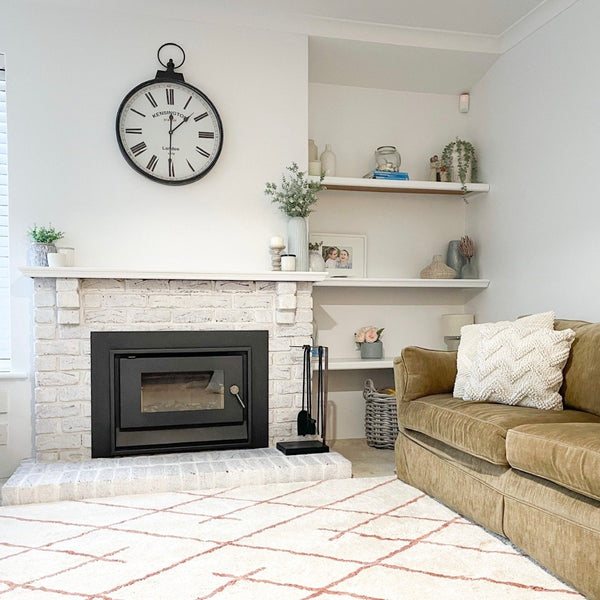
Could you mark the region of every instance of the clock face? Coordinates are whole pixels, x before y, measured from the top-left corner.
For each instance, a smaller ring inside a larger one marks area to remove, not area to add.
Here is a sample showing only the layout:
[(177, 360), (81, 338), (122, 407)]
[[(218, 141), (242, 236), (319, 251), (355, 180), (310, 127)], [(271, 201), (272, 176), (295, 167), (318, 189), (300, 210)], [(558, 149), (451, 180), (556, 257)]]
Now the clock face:
[(167, 184), (185, 184), (201, 178), (214, 166), (221, 152), (223, 137), (222, 123), (215, 107), (203, 93), (186, 83), (166, 80), (153, 80), (141, 84), (135, 88), (124, 98), (117, 115), (117, 138), (123, 155), (133, 168), (153, 180)]

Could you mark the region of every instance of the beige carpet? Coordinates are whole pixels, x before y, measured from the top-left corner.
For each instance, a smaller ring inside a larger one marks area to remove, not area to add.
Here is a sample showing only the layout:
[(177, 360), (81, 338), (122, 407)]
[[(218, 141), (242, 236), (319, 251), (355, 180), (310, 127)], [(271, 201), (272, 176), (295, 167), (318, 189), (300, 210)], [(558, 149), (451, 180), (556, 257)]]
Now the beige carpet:
[(205, 599), (274, 600), (343, 599), (381, 600), (468, 599), (561, 600), (582, 598), (509, 545), (393, 477), (271, 484), (263, 486), (145, 495), (4, 507), (0, 508), (0, 600), (201, 600)]

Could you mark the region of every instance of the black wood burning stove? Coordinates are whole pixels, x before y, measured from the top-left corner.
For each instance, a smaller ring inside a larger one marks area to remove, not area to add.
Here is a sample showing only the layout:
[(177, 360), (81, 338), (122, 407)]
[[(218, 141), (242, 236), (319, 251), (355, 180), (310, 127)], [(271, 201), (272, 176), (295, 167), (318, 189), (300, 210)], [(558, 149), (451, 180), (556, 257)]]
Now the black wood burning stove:
[(267, 447), (268, 443), (268, 331), (170, 331), (166, 332), (91, 332), (92, 417), (92, 457), (103, 457), (211, 449)]

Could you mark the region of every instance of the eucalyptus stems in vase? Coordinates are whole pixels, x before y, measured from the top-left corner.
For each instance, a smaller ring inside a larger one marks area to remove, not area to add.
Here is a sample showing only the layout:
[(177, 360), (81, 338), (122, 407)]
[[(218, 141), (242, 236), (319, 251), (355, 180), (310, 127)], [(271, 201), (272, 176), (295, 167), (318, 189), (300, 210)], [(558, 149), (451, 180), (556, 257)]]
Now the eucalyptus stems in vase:
[(467, 192), (466, 183), (477, 180), (477, 159), (473, 145), (469, 142), (458, 138), (447, 144), (444, 149), (441, 156), (441, 165), (446, 169), (448, 181), (459, 181), (462, 185), (462, 192)]
[(306, 218), (312, 211), (312, 207), (317, 201), (317, 193), (327, 188), (321, 184), (325, 175), (321, 175), (318, 181), (310, 181), (305, 171), (301, 171), (295, 162), (286, 168), (291, 174), (290, 178), (283, 174), (280, 187), (271, 182), (266, 182), (265, 195), (271, 196), (272, 202), (279, 205), (280, 209), (290, 218), (288, 222), (288, 242), (287, 247), (288, 253), (296, 255), (296, 270), (303, 271), (308, 271), (309, 266), (308, 255), (308, 230)]

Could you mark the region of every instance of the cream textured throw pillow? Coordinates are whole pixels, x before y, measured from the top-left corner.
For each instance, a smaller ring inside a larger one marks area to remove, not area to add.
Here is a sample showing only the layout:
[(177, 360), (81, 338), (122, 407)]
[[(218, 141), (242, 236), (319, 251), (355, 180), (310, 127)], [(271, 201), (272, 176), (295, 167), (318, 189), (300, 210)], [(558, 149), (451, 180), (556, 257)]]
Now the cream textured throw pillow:
[(471, 366), (476, 354), (480, 336), (481, 328), (485, 326), (492, 325), (499, 327), (510, 325), (521, 327), (553, 329), (555, 315), (552, 311), (522, 317), (513, 322), (503, 321), (496, 323), (477, 324), (464, 326), (461, 329), (461, 339), (459, 345), (457, 357), (457, 375), (454, 389), (453, 396), (457, 398), (463, 398), (464, 396), (466, 382), (471, 372)]
[(572, 343), (576, 333), (570, 329), (556, 331), (544, 328), (523, 328), (509, 324), (503, 326), (487, 325), (481, 328), (481, 337), (470, 375), (465, 386), (464, 400), (480, 402), (492, 402), (546, 409), (562, 410), (562, 398), (558, 392), (563, 380), (562, 370), (567, 361)]

